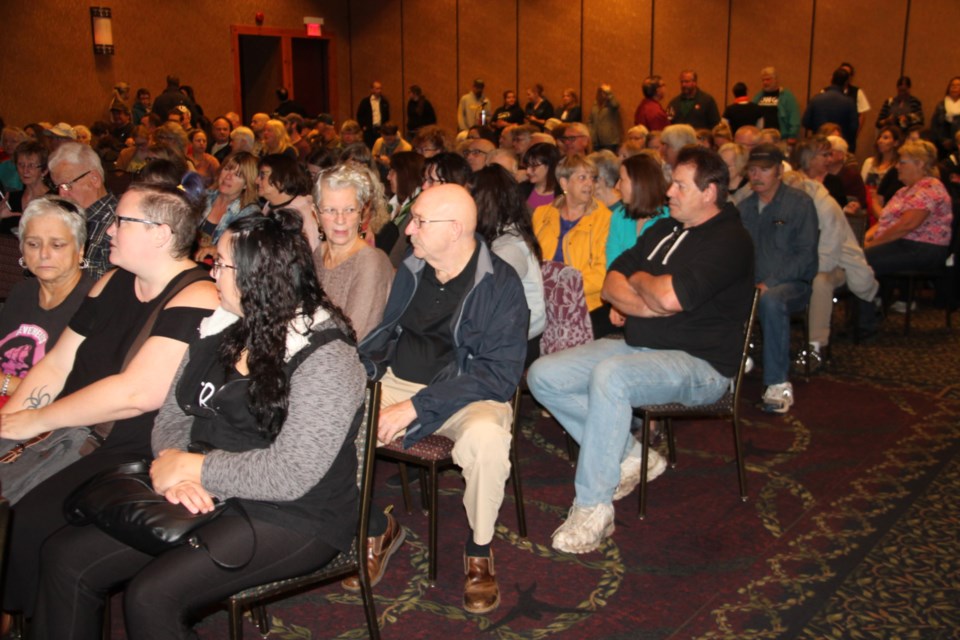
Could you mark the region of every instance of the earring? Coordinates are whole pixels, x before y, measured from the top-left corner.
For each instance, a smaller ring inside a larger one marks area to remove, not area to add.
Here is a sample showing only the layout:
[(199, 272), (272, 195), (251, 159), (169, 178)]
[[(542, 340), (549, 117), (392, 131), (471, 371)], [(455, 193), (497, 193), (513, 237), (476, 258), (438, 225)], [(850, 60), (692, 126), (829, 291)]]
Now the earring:
[(79, 267), (82, 270), (90, 268), (90, 264), (89, 260), (85, 257), (80, 260)]
[(24, 269), (26, 268), (25, 260), (22, 256), (18, 261), (19, 266)]

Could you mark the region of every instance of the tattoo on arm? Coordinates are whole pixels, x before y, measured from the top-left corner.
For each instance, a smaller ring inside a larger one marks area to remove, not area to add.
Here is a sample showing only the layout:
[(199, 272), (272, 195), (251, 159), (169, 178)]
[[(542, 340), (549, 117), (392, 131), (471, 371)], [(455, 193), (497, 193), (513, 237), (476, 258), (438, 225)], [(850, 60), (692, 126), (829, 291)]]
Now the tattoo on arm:
[(46, 386), (42, 386), (33, 390), (28, 398), (24, 401), (23, 406), (28, 409), (37, 409), (50, 404), (53, 396), (45, 391)]

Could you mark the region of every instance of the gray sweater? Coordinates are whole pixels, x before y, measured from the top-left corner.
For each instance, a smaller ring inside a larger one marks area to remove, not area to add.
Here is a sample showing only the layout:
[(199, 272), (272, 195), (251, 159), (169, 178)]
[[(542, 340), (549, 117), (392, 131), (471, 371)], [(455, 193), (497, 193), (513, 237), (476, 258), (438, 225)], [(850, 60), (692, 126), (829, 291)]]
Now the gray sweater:
[[(301, 497), (322, 479), (333, 462), (346, 436), (357, 408), (363, 400), (366, 377), (355, 348), (341, 341), (334, 341), (318, 349), (297, 368), (291, 379), (288, 414), (279, 435), (270, 447), (242, 452), (213, 451), (205, 456), (202, 469), (202, 484), (207, 491), (221, 499), (235, 497), (267, 501), (290, 501)], [(187, 360), (186, 356), (178, 369), (174, 382), (154, 424), (152, 443), (154, 454), (169, 448), (187, 450), (194, 418), (182, 412), (175, 398), (175, 392)], [(292, 329), (288, 338), (288, 359), (306, 343), (298, 345)], [(315, 324), (312, 330), (319, 331), (334, 327), (333, 321), (327, 319)], [(223, 322), (225, 312), (219, 308), (209, 320)]]

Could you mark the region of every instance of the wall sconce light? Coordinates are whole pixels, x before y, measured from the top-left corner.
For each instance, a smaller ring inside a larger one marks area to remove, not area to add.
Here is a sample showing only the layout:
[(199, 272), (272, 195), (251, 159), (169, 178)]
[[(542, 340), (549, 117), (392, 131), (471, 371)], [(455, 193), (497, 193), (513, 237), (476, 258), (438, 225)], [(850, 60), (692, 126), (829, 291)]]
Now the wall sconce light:
[(319, 17), (305, 17), (303, 21), (306, 27), (306, 32), (309, 37), (320, 37), (321, 35), (322, 26), (324, 23), (324, 19)]
[(94, 46), (94, 50), (95, 54), (108, 55), (114, 55), (115, 51), (112, 33), (112, 24), (111, 9), (108, 7), (90, 7)]

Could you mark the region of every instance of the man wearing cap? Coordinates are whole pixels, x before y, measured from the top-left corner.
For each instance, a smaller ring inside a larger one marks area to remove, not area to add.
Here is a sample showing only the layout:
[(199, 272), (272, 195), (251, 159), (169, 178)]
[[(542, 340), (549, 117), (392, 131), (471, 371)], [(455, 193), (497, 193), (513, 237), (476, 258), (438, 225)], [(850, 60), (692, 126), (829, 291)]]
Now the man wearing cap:
[(110, 133), (119, 141), (123, 143), (132, 136), (134, 126), (132, 122), (131, 113), (128, 107), (125, 103), (116, 100), (111, 106), (110, 110), (113, 126)]
[(323, 146), (331, 150), (340, 151), (343, 146), (336, 127), (334, 118), (328, 113), (322, 113), (317, 116), (315, 130), (322, 140)]
[(458, 127), (460, 131), (467, 130), (476, 125), (488, 124), (480, 115), (485, 112), (488, 120), (491, 113), (491, 105), (489, 100), (484, 94), (485, 83), (482, 79), (478, 78), (473, 81), (472, 90), (463, 96), (460, 101), (457, 114), (458, 120)]
[(739, 205), (741, 219), (753, 241), (755, 253), (755, 280), (762, 293), (758, 310), (763, 338), (763, 381), (766, 387), (763, 397), (762, 410), (773, 413), (787, 413), (794, 402), (793, 388), (788, 379), (790, 360), (790, 315), (806, 308), (810, 300), (811, 286), (818, 268), (818, 220), (814, 203), (806, 193), (782, 183), (784, 155), (776, 145), (764, 143), (756, 146), (750, 153), (747, 171), (753, 193)]

